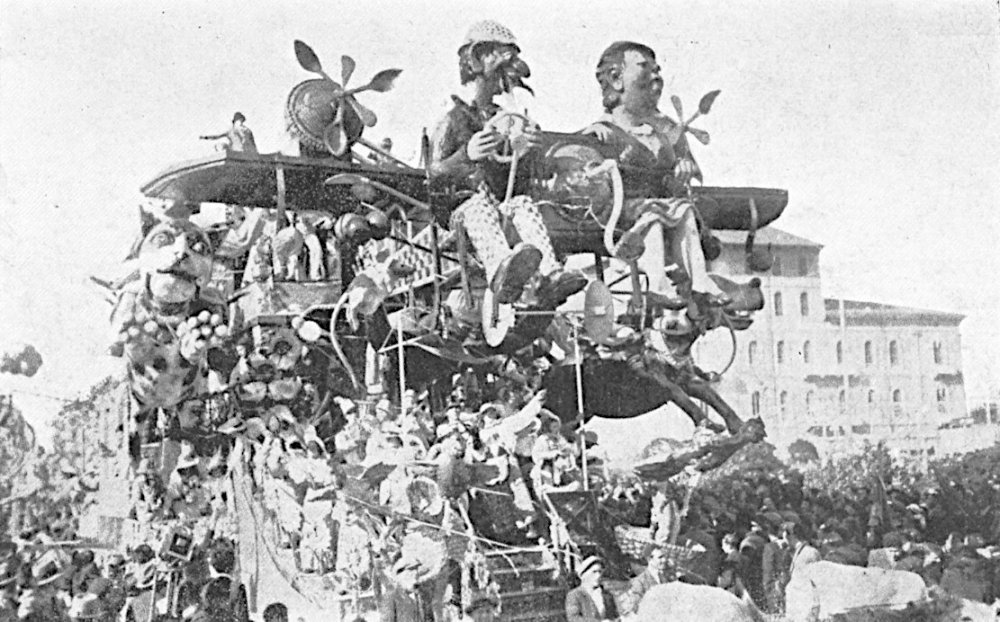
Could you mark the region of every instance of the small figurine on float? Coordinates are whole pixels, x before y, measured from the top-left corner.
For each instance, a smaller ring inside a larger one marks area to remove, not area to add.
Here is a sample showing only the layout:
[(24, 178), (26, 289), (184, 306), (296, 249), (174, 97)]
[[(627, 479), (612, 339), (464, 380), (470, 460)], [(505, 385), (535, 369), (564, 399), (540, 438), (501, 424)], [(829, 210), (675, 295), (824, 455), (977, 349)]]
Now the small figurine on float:
[(236, 112), (233, 117), (232, 122), (232, 127), (226, 132), (213, 135), (205, 135), (198, 137), (202, 140), (221, 140), (220, 148), (228, 152), (238, 152), (252, 154), (257, 154), (258, 152), (253, 134), (249, 127), (245, 125), (246, 117), (240, 112)]
[[(538, 129), (524, 117), (503, 112), (493, 99), (519, 86), (524, 87), (523, 79), (530, 76), (529, 66), (519, 57), (520, 49), (512, 32), (500, 23), (484, 20), (471, 26), (458, 52), (460, 77), (463, 85), (471, 85), (473, 96), (469, 103), (453, 95), (454, 105), (437, 128), (431, 142), (430, 169), (433, 184), (475, 192), (453, 215), (453, 223), (464, 228), (486, 273), (489, 286), (498, 304), (512, 304), (520, 298), (526, 285), (538, 273), (542, 278), (537, 297), (555, 308), (586, 285), (586, 279), (579, 273), (563, 271), (537, 207), (525, 193), (531, 167), (522, 165), (511, 174), (517, 160), (523, 158), (526, 165), (540, 142)], [(504, 125), (518, 127), (510, 135), (514, 158), (510, 163), (499, 153), (504, 141)], [(503, 224), (509, 220), (522, 240), (512, 247), (508, 241)]]

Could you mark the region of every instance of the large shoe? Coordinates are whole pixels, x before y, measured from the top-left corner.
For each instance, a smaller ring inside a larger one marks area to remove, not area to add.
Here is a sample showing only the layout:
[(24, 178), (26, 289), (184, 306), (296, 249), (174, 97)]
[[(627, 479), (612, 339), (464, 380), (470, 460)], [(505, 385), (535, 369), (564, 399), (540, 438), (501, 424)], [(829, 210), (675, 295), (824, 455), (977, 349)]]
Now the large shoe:
[(527, 283), (537, 271), (543, 255), (539, 249), (531, 245), (520, 243), (513, 248), (511, 252), (500, 264), (490, 284), (490, 288), (494, 294), (496, 302), (500, 304), (512, 304), (520, 298)]
[(543, 306), (555, 308), (562, 305), (571, 296), (581, 291), (587, 286), (588, 280), (582, 273), (575, 271), (566, 271), (560, 270), (543, 277), (538, 289), (538, 296)]
[(704, 302), (710, 307), (725, 307), (732, 302), (732, 298), (728, 295), (724, 293), (718, 294), (704, 294)]

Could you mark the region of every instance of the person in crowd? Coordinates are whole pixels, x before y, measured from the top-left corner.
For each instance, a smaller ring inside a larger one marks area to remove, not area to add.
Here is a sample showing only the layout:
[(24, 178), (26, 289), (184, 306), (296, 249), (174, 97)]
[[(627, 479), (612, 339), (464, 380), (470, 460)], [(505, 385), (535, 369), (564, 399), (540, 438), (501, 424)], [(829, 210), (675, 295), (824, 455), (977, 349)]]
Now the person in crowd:
[(417, 559), (403, 555), (393, 564), (387, 573), (388, 585), (383, 592), (379, 605), (380, 618), (382, 622), (430, 622), (432, 618), (429, 606), (423, 602), (422, 591), (417, 589), (422, 563)]
[[(431, 141), (430, 171), (434, 185), (454, 187), (475, 193), (454, 213), (453, 223), (464, 227), (480, 261), (486, 270), (489, 287), (500, 304), (518, 302), (526, 285), (538, 273), (542, 279), (538, 297), (556, 307), (587, 284), (584, 275), (563, 270), (537, 207), (526, 194), (531, 155), (539, 146), (537, 127), (527, 124), (514, 147), (523, 157), (514, 179), (510, 180), (510, 164), (497, 159), (504, 137), (487, 123), (502, 110), (494, 100), (522, 83), (531, 74), (528, 66), (519, 56), (521, 51), (514, 34), (506, 27), (494, 21), (482, 21), (471, 26), (459, 51), (459, 68), (462, 85), (470, 85), (474, 95), (469, 103), (453, 95), (454, 105), (437, 128)], [(509, 221), (522, 241), (511, 247), (505, 233), (503, 221)], [(506, 199), (510, 182), (514, 183), (511, 201)]]
[(567, 593), (565, 604), (567, 622), (584, 622), (617, 621), (619, 617), (617, 606), (613, 595), (605, 589), (602, 583), (604, 568), (604, 563), (599, 557), (591, 556), (582, 560), (577, 570), (581, 585)]
[(617, 243), (616, 254), (625, 259), (636, 259), (639, 267), (649, 277), (650, 300), (662, 308), (677, 309), (687, 307), (688, 297), (679, 294), (665, 267), (674, 263), (682, 268), (689, 282), (689, 290), (700, 295), (708, 306), (724, 306), (731, 300), (708, 275), (693, 203), (685, 195), (685, 185), (700, 174), (677, 122), (661, 112), (658, 107), (663, 88), (660, 66), (652, 49), (640, 43), (618, 40), (601, 54), (596, 73), (602, 91), (605, 114), (595, 123), (583, 131), (616, 148), (620, 165), (645, 170), (650, 179), (657, 178), (642, 194), (649, 198), (628, 199), (625, 214), (630, 227)]
[(803, 537), (801, 524), (795, 522), (789, 521), (782, 524), (782, 537), (786, 543), (789, 556), (789, 577), (797, 570), (808, 564), (816, 562), (821, 560), (821, 556), (818, 550), (814, 547)]
[(735, 533), (728, 533), (723, 537), (721, 545), (724, 556), (720, 573), (715, 585), (731, 592), (736, 596), (742, 598), (747, 591), (744, 577), (746, 573), (747, 561), (738, 548), (739, 538)]
[(568, 484), (565, 474), (573, 468), (574, 447), (563, 437), (561, 429), (561, 421), (550, 411), (542, 409), (539, 416), (542, 422), (541, 431), (534, 443), (531, 454), (533, 465), (530, 475), (536, 494), (553, 489), (561, 489)]
[(790, 565), (791, 557), (786, 539), (782, 538), (780, 533), (774, 534), (768, 533), (769, 540), (765, 545), (762, 552), (762, 583), (765, 599), (764, 611), (774, 614), (784, 612), (784, 589), (790, 578)]
[(665, 572), (667, 563), (662, 547), (650, 543), (643, 551), (643, 558), (646, 563), (644, 570), (630, 581), (627, 589), (618, 598), (618, 610), (624, 616), (637, 613), (642, 598), (653, 586), (665, 583), (668, 579)]

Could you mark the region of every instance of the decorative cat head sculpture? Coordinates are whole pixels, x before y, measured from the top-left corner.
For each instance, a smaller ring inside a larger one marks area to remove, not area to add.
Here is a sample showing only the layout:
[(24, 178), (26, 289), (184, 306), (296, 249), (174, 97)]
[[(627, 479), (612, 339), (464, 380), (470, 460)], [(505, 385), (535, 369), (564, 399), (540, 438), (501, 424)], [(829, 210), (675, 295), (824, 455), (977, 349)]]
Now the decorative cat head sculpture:
[(140, 276), (152, 298), (159, 303), (181, 303), (195, 300), (199, 290), (208, 284), (212, 271), (212, 246), (208, 237), (199, 227), (190, 221), (170, 219), (154, 225), (145, 236), (139, 248), (138, 261)]

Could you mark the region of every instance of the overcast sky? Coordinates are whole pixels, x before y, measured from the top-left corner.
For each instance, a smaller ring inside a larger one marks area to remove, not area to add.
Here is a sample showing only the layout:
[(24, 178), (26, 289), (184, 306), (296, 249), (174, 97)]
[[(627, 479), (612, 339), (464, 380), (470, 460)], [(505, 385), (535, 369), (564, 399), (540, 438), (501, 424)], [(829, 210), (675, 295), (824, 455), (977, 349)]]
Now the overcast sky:
[[(433, 125), (458, 85), (455, 53), (470, 22), (494, 18), (513, 28), (530, 65), (536, 97), (518, 100), (545, 129), (573, 131), (591, 122), (602, 112), (593, 70), (601, 50), (614, 40), (633, 39), (649, 44), (659, 55), (668, 88), (693, 108), (704, 91), (723, 90), (711, 114), (696, 124), (712, 133), (712, 145), (696, 149), (708, 184), (786, 187), (792, 199), (779, 226), (823, 244), (824, 294), (965, 313), (965, 370), (970, 393), (981, 396), (1000, 375), (1000, 251), (1000, 42), (996, 1), (860, 2), (627, 2), (340, 2), (335, 1), (91, 2), (0, 0), (0, 343), (31, 341), (47, 359), (35, 379), (0, 377), (0, 389), (71, 397), (118, 364), (105, 357), (107, 307), (86, 283), (87, 275), (107, 273), (120, 261), (136, 229), (138, 187), (173, 162), (212, 152), (197, 135), (225, 131), (235, 110), (244, 112), (263, 152), (287, 148), (283, 117), (284, 100), (295, 83), (311, 77), (294, 61), (293, 39), (310, 42), (332, 74), (339, 74), (339, 55), (350, 54), (358, 61), (357, 84), (384, 67), (404, 69), (393, 93), (360, 96), (381, 118), (369, 137), (392, 136), (402, 156), (414, 154), (422, 127)], [(58, 406), (53, 401), (22, 395), (19, 402), (39, 422)]]

